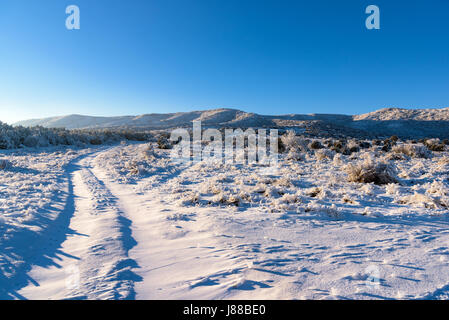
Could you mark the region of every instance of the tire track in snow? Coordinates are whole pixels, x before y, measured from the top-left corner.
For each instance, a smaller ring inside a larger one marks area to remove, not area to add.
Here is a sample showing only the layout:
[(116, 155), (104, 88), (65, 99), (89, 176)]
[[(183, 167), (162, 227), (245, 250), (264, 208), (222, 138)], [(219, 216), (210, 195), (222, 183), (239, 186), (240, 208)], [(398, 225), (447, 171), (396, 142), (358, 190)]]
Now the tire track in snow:
[(135, 299), (134, 282), (142, 280), (139, 276), (134, 273), (134, 269), (138, 267), (137, 263), (128, 256), (129, 250), (134, 247), (136, 243), (131, 234), (131, 221), (127, 219), (119, 207), (118, 200), (93, 173), (90, 168), (90, 163), (97, 155), (92, 155), (78, 162), (79, 169), (71, 175), (75, 202), (75, 208), (73, 216), (70, 221), (70, 229), (75, 231), (67, 234), (67, 238), (62, 244), (58, 255), (53, 258), (55, 265), (45, 268), (36, 265), (29, 274), (30, 278), (34, 279), (34, 284), (29, 285), (19, 292), (24, 298), (39, 299)]

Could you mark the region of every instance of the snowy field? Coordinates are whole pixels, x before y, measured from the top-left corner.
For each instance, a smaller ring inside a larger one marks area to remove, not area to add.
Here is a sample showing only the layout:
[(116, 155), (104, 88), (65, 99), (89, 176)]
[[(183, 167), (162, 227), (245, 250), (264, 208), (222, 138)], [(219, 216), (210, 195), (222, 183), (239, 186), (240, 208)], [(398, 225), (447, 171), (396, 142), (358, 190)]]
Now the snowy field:
[(282, 140), (286, 151), (280, 155), (279, 166), (273, 169), (254, 165), (230, 165), (212, 162), (178, 165), (171, 161), (170, 150), (159, 150), (156, 143), (137, 143), (87, 149), (65, 148), (46, 148), (39, 150), (0, 151), (0, 298), (6, 299), (449, 299), (449, 154), (447, 146), (437, 141), (384, 143), (348, 141), (344, 147), (337, 141), (317, 140), (286, 136)]

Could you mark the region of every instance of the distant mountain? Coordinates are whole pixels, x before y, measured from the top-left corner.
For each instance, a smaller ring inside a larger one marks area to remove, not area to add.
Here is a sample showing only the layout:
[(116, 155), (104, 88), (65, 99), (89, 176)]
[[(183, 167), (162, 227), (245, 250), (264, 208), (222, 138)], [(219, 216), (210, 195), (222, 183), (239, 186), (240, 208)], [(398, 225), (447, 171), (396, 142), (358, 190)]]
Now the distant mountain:
[(214, 109), (216, 110), (198, 111), (173, 113), (159, 114), (147, 114), (136, 116), (104, 117), (98, 117), (78, 115), (70, 115), (66, 116), (27, 120), (15, 123), (14, 126), (23, 126), (27, 127), (34, 126), (38, 126), (58, 128), (75, 129), (113, 128), (121, 127), (148, 128), (158, 129), (190, 125), (195, 120), (201, 120), (204, 125), (218, 125), (233, 121), (243, 116), (248, 114), (239, 110), (229, 109)]
[(366, 120), (387, 121), (398, 120), (403, 120), (410, 121), (408, 120), (419, 121), (449, 121), (449, 108), (439, 109), (413, 109), (391, 108), (387, 108), (379, 110), (373, 112), (354, 116), (353, 118), (355, 121)]
[(16, 126), (37, 126), (72, 129), (128, 128), (155, 129), (163, 129), (179, 127), (190, 127), (195, 120), (201, 120), (203, 126), (216, 127), (300, 127), (313, 135), (332, 136), (340, 136), (375, 137), (394, 135), (417, 138), (424, 137), (434, 137), (449, 138), (449, 108), (441, 109), (410, 109), (390, 108), (359, 115), (323, 114), (294, 114), (274, 116), (270, 115), (261, 115), (233, 109), (218, 109), (199, 111), (159, 114), (146, 114), (137, 116), (99, 117), (76, 115), (21, 121), (14, 124)]
[(13, 124), (13, 126), (22, 126), (26, 127), (39, 126), (50, 128), (63, 128), (70, 129), (93, 128), (115, 127), (131, 121), (134, 117), (130, 116), (112, 117), (98, 117), (78, 115), (69, 115), (67, 116), (54, 117), (39, 119), (34, 119), (22, 121)]

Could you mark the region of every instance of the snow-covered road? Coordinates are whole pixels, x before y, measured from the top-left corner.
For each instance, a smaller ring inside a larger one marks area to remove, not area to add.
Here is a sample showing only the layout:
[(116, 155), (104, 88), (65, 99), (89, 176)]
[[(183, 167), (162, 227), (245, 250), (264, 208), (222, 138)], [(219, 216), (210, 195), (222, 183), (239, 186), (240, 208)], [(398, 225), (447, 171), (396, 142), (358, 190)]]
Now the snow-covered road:
[(28, 276), (34, 281), (28, 286), (18, 292), (25, 297), (32, 299), (63, 299), (68, 298), (115, 299), (134, 298), (134, 282), (140, 278), (133, 272), (137, 265), (135, 261), (129, 258), (128, 252), (135, 244), (130, 228), (131, 222), (121, 210), (118, 200), (95, 174), (90, 163), (96, 154), (84, 158), (69, 168), (73, 195), (68, 196), (74, 200), (73, 212), (67, 211), (61, 214), (72, 215), (66, 239), (53, 259), (53, 264), (49, 266), (34, 266)]
[(93, 160), (99, 155), (96, 153), (83, 158), (73, 165), (68, 167), (72, 193), (68, 198), (73, 200), (73, 211), (67, 209), (62, 215), (71, 215), (69, 228), (66, 232), (66, 238), (52, 258), (52, 263), (44, 265), (36, 263), (28, 274), (29, 281), (27, 286), (18, 291), (20, 296), (27, 299), (156, 299), (189, 298), (182, 293), (187, 279), (202, 279), (207, 267), (212, 265), (216, 268), (229, 268), (233, 264), (214, 254), (214, 237), (205, 229), (210, 222), (204, 221), (196, 225), (191, 223), (192, 230), (181, 227), (177, 222), (197, 221), (194, 214), (173, 215), (172, 219), (166, 219), (171, 210), (169, 203), (164, 203), (158, 190), (145, 194), (136, 194), (132, 187), (112, 182), (100, 167), (94, 167)]

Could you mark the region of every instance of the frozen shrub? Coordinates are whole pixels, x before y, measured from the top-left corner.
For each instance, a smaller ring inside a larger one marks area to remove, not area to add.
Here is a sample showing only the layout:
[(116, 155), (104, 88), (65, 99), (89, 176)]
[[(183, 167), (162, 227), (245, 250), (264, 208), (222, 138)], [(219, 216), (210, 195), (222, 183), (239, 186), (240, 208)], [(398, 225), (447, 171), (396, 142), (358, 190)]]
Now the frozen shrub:
[(315, 155), (318, 161), (322, 161), (326, 159), (333, 159), (335, 152), (332, 151), (327, 149), (322, 149), (315, 151)]
[(309, 145), (309, 149), (315, 150), (320, 149), (324, 148), (323, 147), (323, 146), (320, 142), (315, 140), (316, 141), (311, 142)]
[(392, 153), (390, 152), (386, 154), (384, 158), (386, 160), (405, 160), (409, 159), (409, 157), (402, 153)]
[(153, 145), (148, 145), (143, 149), (142, 154), (143, 152), (143, 157), (147, 160), (151, 160), (155, 158), (156, 158), (156, 154), (152, 146)]
[(352, 140), (348, 142), (347, 147), (347, 148), (351, 154), (352, 153), (359, 152), (360, 150), (359, 144), (355, 141), (352, 141)]
[(301, 153), (294, 150), (290, 150), (286, 157), (287, 160), (302, 161), (306, 160), (304, 154)]
[(437, 209), (442, 206), (445, 207), (445, 205), (441, 203), (438, 199), (430, 197), (420, 193), (415, 192), (413, 195), (403, 197), (399, 201), (400, 204), (415, 205), (413, 206), (421, 207), (429, 209)]
[(368, 195), (372, 195), (374, 191), (373, 185), (371, 184), (364, 184), (360, 189), (364, 194)]
[(276, 188), (271, 187), (267, 187), (265, 190), (264, 195), (265, 197), (272, 198), (276, 198), (283, 195), (284, 193), (278, 189)]
[(397, 183), (396, 171), (394, 167), (388, 163), (382, 162), (375, 162), (372, 158), (368, 158), (354, 165), (350, 164), (344, 169), (348, 175), (348, 182), (373, 183), (379, 185), (393, 183)]
[(333, 204), (330, 206), (318, 204), (308, 204), (304, 210), (306, 212), (314, 212), (327, 214), (330, 217), (338, 219), (343, 217), (343, 213), (341, 209), (337, 208), (335, 204)]
[(392, 147), (396, 145), (398, 141), (399, 140), (397, 136), (392, 136), (392, 137), (385, 139), (383, 143), (382, 151), (388, 152), (391, 151)]
[(288, 187), (292, 186), (292, 182), (286, 177), (282, 177), (273, 182), (273, 185), (275, 185), (283, 187)]
[(322, 191), (322, 189), (318, 187), (311, 187), (313, 188), (309, 188), (305, 190), (305, 194), (310, 197), (317, 197)]
[(397, 184), (391, 183), (392, 184), (387, 184), (385, 187), (385, 189), (386, 193), (390, 195), (394, 195), (399, 193), (399, 188)]
[(277, 200), (277, 203), (293, 204), (299, 202), (298, 196), (295, 194), (284, 194), (281, 198)]
[(441, 143), (439, 139), (427, 139), (429, 140), (425, 140), (424, 144), (426, 145), (429, 150), (434, 151), (438, 151), (438, 152), (446, 150), (445, 149), (445, 144)]
[(397, 143), (399, 139), (396, 135), (394, 135), (389, 138), (391, 142), (392, 141), (393, 143)]
[(351, 153), (351, 152), (347, 146), (347, 143), (344, 141), (340, 141), (342, 140), (334, 142), (334, 144), (331, 148), (331, 150), (336, 152), (339, 153), (346, 155), (350, 155)]
[(8, 160), (4, 159), (0, 159), (0, 170), (3, 170), (8, 168), (11, 167), (11, 164)]
[(172, 146), (168, 139), (163, 135), (161, 135), (158, 139), (157, 144), (159, 149), (171, 149), (172, 147)]
[(415, 158), (429, 158), (431, 154), (430, 153), (428, 149), (424, 146), (420, 145), (408, 144), (404, 144), (402, 145), (396, 146), (392, 148), (392, 152), (398, 154), (403, 154), (410, 157)]
[(147, 172), (143, 165), (140, 164), (135, 161), (130, 161), (126, 163), (125, 167), (129, 172), (130, 175), (145, 175)]
[(335, 166), (339, 166), (343, 164), (342, 155), (340, 153), (336, 153), (333, 158), (333, 165)]
[(254, 187), (252, 191), (255, 193), (257, 193), (261, 194), (265, 193), (266, 189), (268, 188), (266, 184), (261, 183), (257, 183), (255, 187)]
[(345, 145), (343, 141), (335, 141), (333, 145), (333, 147), (338, 149), (342, 149), (344, 146)]
[(325, 141), (324, 140), (324, 145), (325, 145), (329, 148), (331, 148), (332, 147), (334, 142), (332, 141), (334, 140), (329, 139)]
[(212, 201), (215, 203), (226, 205), (230, 205), (239, 206), (240, 204), (240, 198), (236, 196), (232, 195), (227, 195), (222, 192), (221, 192), (214, 197)]
[(89, 140), (90, 144), (95, 145), (99, 145), (103, 144), (103, 141), (97, 137), (95, 137)]
[(360, 204), (357, 200), (350, 198), (352, 197), (347, 194), (344, 194), (343, 198), (340, 200), (344, 203), (346, 203), (354, 205), (358, 205)]
[[(49, 137), (46, 135), (42, 135), (36, 134), (31, 136), (27, 136), (23, 141), (23, 145), (27, 147), (46, 147), (50, 145), (55, 145), (59, 144), (55, 138), (53, 137)], [(51, 144), (50, 142), (51, 139)]]
[(372, 144), (371, 146), (371, 143), (364, 141), (363, 141), (359, 143), (359, 147), (363, 149), (366, 149), (371, 148)]
[(447, 156), (443, 156), (443, 157), (439, 159), (438, 164), (441, 165), (449, 165), (449, 157)]
[(199, 204), (200, 197), (199, 193), (193, 192), (192, 192), (185, 195), (183, 200), (181, 202), (182, 205), (187, 206)]
[(286, 150), (290, 151), (293, 150), (297, 150), (301, 149), (302, 143), (301, 145), (300, 139), (296, 134), (294, 131), (288, 131), (287, 133), (282, 136), (281, 136), (280, 140), (285, 149)]
[(278, 152), (280, 153), (284, 153), (286, 150), (287, 149), (283, 141), (282, 137), (281, 137), (277, 139), (278, 145)]
[(447, 185), (441, 181), (433, 181), (428, 188), (426, 192), (430, 194), (435, 194), (441, 196), (449, 195), (449, 189)]

